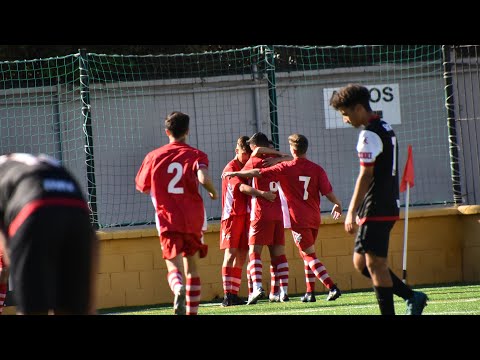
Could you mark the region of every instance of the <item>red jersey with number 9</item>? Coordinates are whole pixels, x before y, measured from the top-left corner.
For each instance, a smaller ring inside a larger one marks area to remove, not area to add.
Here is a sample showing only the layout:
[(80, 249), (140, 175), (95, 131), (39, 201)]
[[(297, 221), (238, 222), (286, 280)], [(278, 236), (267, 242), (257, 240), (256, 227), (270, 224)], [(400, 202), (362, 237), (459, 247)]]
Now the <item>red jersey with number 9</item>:
[[(275, 200), (271, 202), (261, 197), (252, 196), (251, 201), (251, 213), (250, 220), (252, 225), (259, 220), (266, 221), (283, 221), (283, 214), (282, 212), (280, 196), (278, 192), (279, 183), (277, 178), (271, 177), (267, 177), (253, 178), (251, 186), (259, 190), (277, 192), (277, 196)], [(272, 157), (268, 155), (263, 158), (259, 157), (250, 157), (250, 158), (242, 169), (243, 170), (249, 170), (257, 168), (265, 168), (262, 164), (263, 159), (267, 157)]]
[(185, 233), (192, 233), (201, 236), (205, 220), (205, 212), (203, 200), (199, 191), (199, 183), (196, 172), (201, 168), (208, 168), (209, 163), (208, 156), (203, 152), (185, 143), (173, 142), (156, 149), (147, 154), (142, 163), (135, 179), (137, 190), (146, 193), (150, 192), (157, 216), (157, 227), (160, 234), (166, 231), (171, 231)]

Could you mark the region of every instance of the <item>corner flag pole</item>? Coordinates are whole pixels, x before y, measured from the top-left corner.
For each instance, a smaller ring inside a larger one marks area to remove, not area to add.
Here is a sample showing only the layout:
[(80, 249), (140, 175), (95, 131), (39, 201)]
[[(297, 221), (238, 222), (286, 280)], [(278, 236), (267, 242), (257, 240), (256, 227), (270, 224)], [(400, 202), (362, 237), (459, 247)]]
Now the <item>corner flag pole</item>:
[(408, 230), (408, 219), (409, 201), (410, 187), (410, 183), (407, 182), (406, 193), (405, 215), (404, 222), (404, 238), (403, 259), (403, 265), (402, 280), (405, 284), (406, 283), (407, 273), (407, 252)]
[(410, 188), (414, 186), (414, 172), (413, 161), (412, 146), (408, 144), (408, 155), (402, 178), (400, 186), (400, 192), (406, 191), (405, 211), (404, 228), (404, 237), (403, 260), (403, 272), (402, 281), (406, 284), (407, 272), (407, 251), (408, 229), (408, 217), (410, 190)]

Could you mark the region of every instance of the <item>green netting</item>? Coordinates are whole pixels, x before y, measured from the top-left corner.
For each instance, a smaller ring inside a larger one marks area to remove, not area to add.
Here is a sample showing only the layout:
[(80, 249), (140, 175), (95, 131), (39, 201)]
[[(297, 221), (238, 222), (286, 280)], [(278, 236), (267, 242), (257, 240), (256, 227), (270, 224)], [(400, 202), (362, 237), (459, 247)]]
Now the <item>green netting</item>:
[(370, 88), (372, 109), (377, 111), (395, 130), (399, 143), (399, 164), (401, 173), (406, 160), (408, 143), (413, 147), (417, 180), (410, 193), (410, 203), (414, 205), (452, 202), (452, 189), (444, 92), (442, 53), (441, 46), (429, 45), (419, 45), (359, 46), (322, 47), (275, 46), (276, 60), (276, 88), (280, 150), (288, 151), (287, 136), (294, 132), (304, 133), (310, 140), (309, 158), (324, 166), (336, 191), (346, 208), (354, 187), (358, 171), (358, 161), (355, 148), (359, 130), (343, 124), (341, 116), (329, 106), (329, 99), (335, 90), (349, 83), (360, 83)]
[(50, 154), (60, 160), (71, 169), (86, 188), (85, 175), (87, 171), (85, 164), (83, 125), (80, 96), (79, 71), (78, 57), (74, 55), (69, 56), (27, 61), (0, 62), (0, 153), (19, 152), (44, 153)]
[[(123, 226), (154, 223), (154, 216), (150, 199), (135, 190), (134, 177), (146, 153), (168, 142), (162, 126), (165, 116), (176, 109), (191, 115), (190, 144), (206, 152), (210, 159), (210, 172), (219, 190), (221, 181), (220, 176), (226, 163), (233, 158), (236, 138), (262, 131), (275, 140), (277, 148), (288, 152), (287, 137), (294, 132), (305, 134), (310, 142), (308, 156), (326, 169), (336, 193), (347, 208), (358, 170), (355, 148), (358, 130), (343, 126), (341, 119), (328, 105), (329, 96), (336, 89), (351, 82), (359, 82), (371, 88), (372, 105), (395, 129), (401, 146), (399, 163), (403, 170), (409, 143), (413, 146), (416, 175), (416, 181), (409, 198), (412, 204), (452, 203), (452, 190), (442, 47), (434, 45), (273, 46), (260, 45), (236, 50), (190, 54), (136, 56), (81, 53), (61, 57), (28, 61), (0, 62), (1, 152), (44, 152), (57, 157), (76, 174), (95, 204), (93, 220), (101, 227)], [(219, 219), (221, 212), (221, 203), (204, 197), (209, 219)], [(329, 210), (329, 203), (325, 201), (324, 211)]]

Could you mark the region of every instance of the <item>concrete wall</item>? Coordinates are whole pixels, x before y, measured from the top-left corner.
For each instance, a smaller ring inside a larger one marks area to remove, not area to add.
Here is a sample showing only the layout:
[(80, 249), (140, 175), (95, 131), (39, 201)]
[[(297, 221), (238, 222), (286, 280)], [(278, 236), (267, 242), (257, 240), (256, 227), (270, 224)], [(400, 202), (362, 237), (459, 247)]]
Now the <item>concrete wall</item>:
[[(468, 281), (480, 281), (480, 206), (463, 206), (458, 208), (452, 207), (410, 209), (408, 223), (407, 282), (412, 285), (433, 284)], [(101, 242), (101, 259), (98, 277), (98, 308), (145, 305), (171, 302), (173, 297), (166, 280), (166, 270), (155, 227), (117, 231), (98, 231)], [(330, 275), (342, 290), (362, 289), (372, 287), (367, 279), (356, 273), (352, 265), (353, 245), (353, 236), (346, 234), (343, 228), (343, 220), (336, 221), (325, 215), (316, 243), (317, 255), (327, 268)], [(219, 250), (219, 223), (212, 223), (204, 238), (209, 247), (209, 252), (207, 257), (199, 261), (202, 286), (202, 302), (223, 297), (221, 271), (223, 252)], [(286, 251), (290, 269), (289, 294), (299, 294), (305, 292), (303, 265), (294, 246), (290, 231), (286, 230), (287, 240)], [(389, 255), (389, 261), (394, 272), (401, 278), (402, 272), (404, 233), (404, 222), (402, 213), (402, 220), (398, 221), (392, 231)], [(269, 260), (268, 250), (264, 249), (262, 256), (264, 262), (264, 289), (270, 289), (268, 268)], [(247, 296), (246, 278), (244, 274), (239, 296)], [(318, 281), (316, 287), (317, 292), (327, 291)]]
[(462, 248), (463, 262), (463, 275), (464, 281), (470, 282), (479, 281), (480, 279), (480, 221), (479, 210), (480, 206), (476, 205), (477, 206), (463, 206), (459, 207), (459, 211), (466, 216), (462, 216), (463, 244)]

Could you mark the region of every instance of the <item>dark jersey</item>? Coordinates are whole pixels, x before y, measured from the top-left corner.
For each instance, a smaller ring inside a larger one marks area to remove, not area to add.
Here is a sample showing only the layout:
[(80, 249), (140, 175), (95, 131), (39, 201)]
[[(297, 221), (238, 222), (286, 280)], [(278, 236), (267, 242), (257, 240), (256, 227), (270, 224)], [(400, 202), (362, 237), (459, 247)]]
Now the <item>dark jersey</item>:
[(362, 202), (357, 210), (361, 223), (368, 221), (391, 221), (399, 219), (399, 208), (400, 204), (399, 199), (398, 160), (398, 149), (396, 137), (394, 132), (390, 125), (377, 117), (373, 117), (363, 131), (360, 133), (357, 145), (357, 151), (361, 166), (374, 166), (374, 173), (373, 180)]
[(45, 155), (35, 156), (29, 154), (17, 153), (0, 156), (0, 226), (7, 232), (12, 222), (27, 204), (34, 204), (32, 211), (36, 208), (46, 205), (61, 205), (87, 208), (83, 194), (79, 185), (72, 177), (66, 169), (62, 167), (58, 161)]

